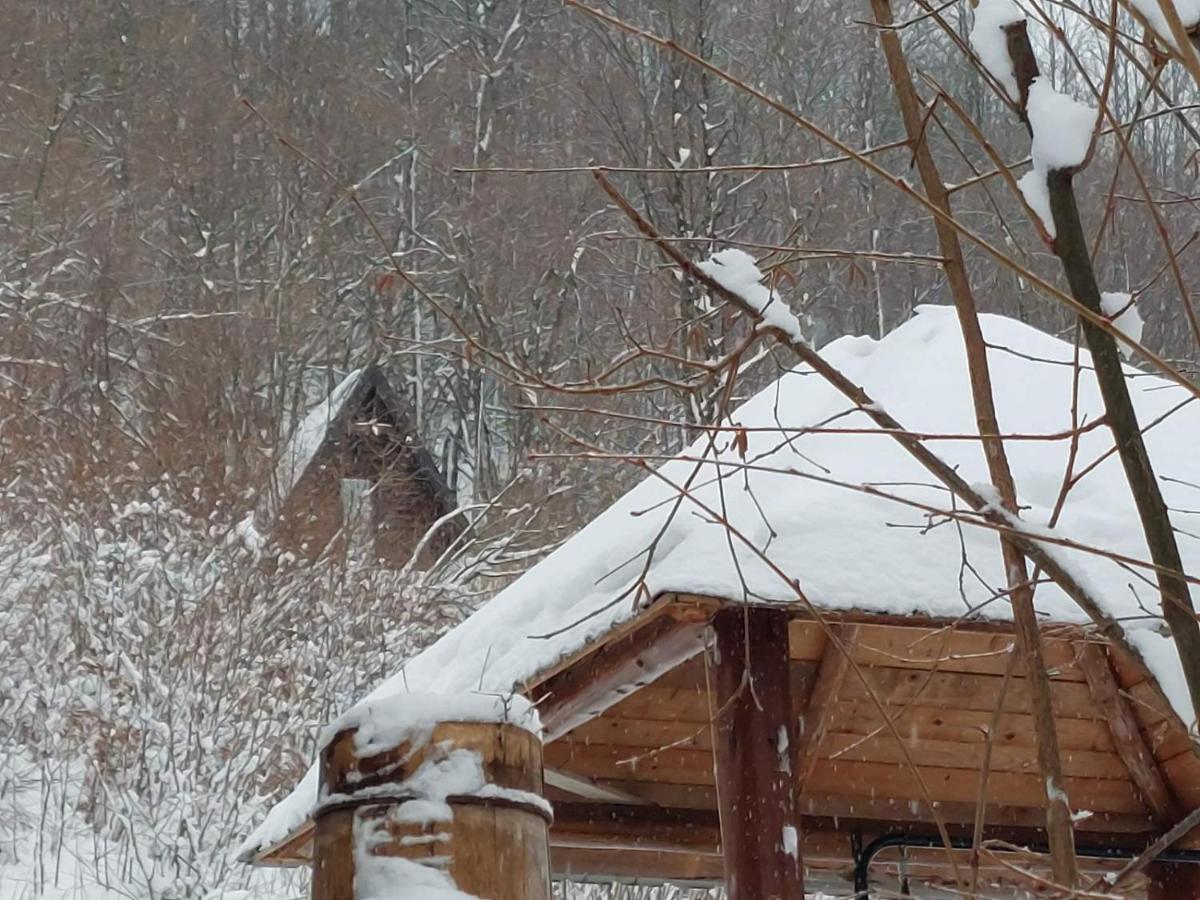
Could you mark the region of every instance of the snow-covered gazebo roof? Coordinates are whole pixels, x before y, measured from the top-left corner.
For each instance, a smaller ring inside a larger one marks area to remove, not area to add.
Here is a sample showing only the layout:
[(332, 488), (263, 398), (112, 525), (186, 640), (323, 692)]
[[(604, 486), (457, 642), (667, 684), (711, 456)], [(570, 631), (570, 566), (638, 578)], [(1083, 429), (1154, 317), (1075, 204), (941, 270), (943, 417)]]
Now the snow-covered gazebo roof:
[[(1009, 620), (997, 535), (969, 519), (931, 518), (923, 508), (951, 509), (953, 501), (902, 448), (814, 373), (800, 366), (745, 403), (730, 418), (744, 432), (722, 431), (707, 454), (707, 437), (664, 465), (462, 624), (406, 664), (365, 699), (366, 703), (400, 692), (521, 691), (638, 617), (660, 595), (695, 595), (735, 602), (795, 603), (794, 579), (815, 607), (828, 611), (937, 619)], [(1026, 521), (1046, 524), (1060, 497), (1071, 451), (1073, 395), (1079, 424), (1095, 423), (1104, 410), (1084, 351), (1077, 385), (1074, 346), (1007, 317), (984, 315), (997, 408)], [(880, 340), (848, 336), (830, 343), (821, 353), (971, 481), (987, 482), (987, 469), (978, 443), (960, 331), (951, 308), (921, 307), (913, 318)], [(1080, 434), (1074, 473), (1085, 472), (1067, 494), (1055, 531), (1079, 544), (1138, 560), (1149, 558), (1109, 430), (1094, 426)], [(1194, 722), (1172, 643), (1163, 633), (1149, 571), (1082, 550), (1060, 549), (1114, 617), (1119, 618), (1181, 721)], [(1182, 387), (1129, 368), (1131, 391), (1153, 460), (1169, 505), (1180, 511), (1200, 509), (1200, 409)], [(316, 800), (316, 775), (312, 770), (296, 790), (275, 808), (242, 848), (250, 857), (301, 827)], [(1036, 588), (1036, 608), (1046, 621), (1087, 625), (1087, 617), (1056, 586), (1044, 582)], [(1181, 536), (1187, 571), (1200, 570), (1200, 541)], [(676, 506), (679, 489), (700, 466), (689, 495)], [(715, 512), (757, 549), (738, 544)], [(893, 496), (862, 491), (865, 484)]]

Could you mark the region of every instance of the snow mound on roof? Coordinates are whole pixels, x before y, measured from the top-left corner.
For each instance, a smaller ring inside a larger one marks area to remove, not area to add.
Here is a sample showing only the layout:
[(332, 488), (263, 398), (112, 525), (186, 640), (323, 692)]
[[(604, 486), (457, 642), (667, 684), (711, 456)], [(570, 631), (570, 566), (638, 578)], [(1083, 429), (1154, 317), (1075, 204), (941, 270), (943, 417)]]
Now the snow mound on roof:
[[(998, 541), (990, 529), (929, 520), (920, 511), (852, 489), (795, 476), (802, 472), (856, 485), (877, 485), (905, 498), (945, 509), (953, 504), (945, 491), (906, 452), (811, 370), (800, 366), (741, 406), (731, 418), (747, 431), (744, 460), (731, 433), (721, 436), (717, 461), (709, 460), (692, 489), (697, 498), (718, 511), (816, 604), (827, 609), (956, 617), (981, 604), (980, 617), (1010, 619), (1010, 606), (992, 596), (1005, 583)], [(794, 590), (752, 550), (729, 542), (725, 529), (685, 499), (647, 562), (646, 553), (695, 463), (672, 459), (484, 607), (381, 684), (367, 700), (406, 690), (441, 693), (511, 690), (636, 614), (633, 590), (644, 570), (648, 595), (677, 591), (760, 601), (795, 601)], [(860, 385), (910, 430), (935, 435), (970, 435), (976, 428), (960, 331), (951, 308), (922, 306), (915, 317), (879, 341), (863, 337), (843, 337), (824, 348), (821, 355)], [(1001, 430), (1006, 434), (1055, 435), (1070, 430), (1074, 347), (1012, 319), (983, 315)], [(1200, 407), (1183, 388), (1129, 368), (1130, 389), (1143, 426), (1183, 404), (1145, 437), (1160, 478), (1170, 507), (1193, 509), (1200, 505), (1200, 485)], [(1146, 560), (1148, 555), (1118, 459), (1112, 454), (1087, 474), (1069, 494), (1056, 530), (1079, 542)], [(1145, 617), (1135, 593), (1154, 609), (1154, 587), (1105, 558), (1066, 549), (1056, 551), (1096, 589), (1110, 614), (1126, 620), (1154, 673), (1166, 687), (1179, 684), (1179, 665), (1170, 642), (1155, 635), (1162, 621)], [(1007, 446), (1026, 521), (1035, 526), (1048, 522), (1066, 472), (1069, 440), (1011, 440)], [(296, 791), (276, 808), (243, 847), (250, 851), (280, 839), (303, 822), (317, 794), (312, 771)], [(970, 482), (988, 482), (987, 467), (977, 440), (931, 439), (930, 446)], [(1052, 584), (1039, 585), (1035, 602), (1041, 615), (1060, 622), (1086, 622), (1079, 608)], [(1104, 455), (1113, 446), (1109, 431), (1098, 427), (1081, 436), (1076, 472)], [(1097, 420), (1104, 408), (1090, 370), (1080, 378), (1078, 409), (1083, 422)], [(1188, 571), (1200, 570), (1200, 542), (1186, 541), (1181, 548)], [(1182, 719), (1194, 719), (1185, 691), (1167, 690)], [(799, 433), (818, 425), (856, 433)]]

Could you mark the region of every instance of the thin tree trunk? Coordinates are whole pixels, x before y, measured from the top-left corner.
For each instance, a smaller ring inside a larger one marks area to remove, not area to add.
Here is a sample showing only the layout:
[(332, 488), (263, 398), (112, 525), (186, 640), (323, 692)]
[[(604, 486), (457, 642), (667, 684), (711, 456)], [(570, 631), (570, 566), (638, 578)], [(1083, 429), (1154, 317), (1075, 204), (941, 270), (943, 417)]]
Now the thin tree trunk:
[[(880, 39), (916, 165), (927, 196), (947, 217), (934, 220), (947, 280), (963, 334), (976, 420), (990, 476), (1005, 508), (1014, 514), (1018, 511), (1016, 488), (1000, 434), (984, 337), (957, 232), (946, 222), (952, 214), (949, 195), (926, 140), (923, 106), (917, 94), (898, 33), (894, 29), (890, 0), (870, 0), (880, 31)], [(1056, 882), (1070, 890), (1077, 881), (1071, 811), (1063, 786), (1064, 782), (1051, 697), (1051, 686), (1044, 662), (1031, 585), (1023, 553), (1010, 537), (1001, 536), (1002, 553), (1013, 612), (1030, 686), (1039, 767), (1046, 798), (1046, 812), (1052, 867)]]
[[(1156, 572), (1164, 617), (1171, 630), (1194, 707), (1200, 711), (1200, 632), (1169, 513), (1150, 460), (1129, 391), (1116, 341), (1109, 334), (1091, 322), (1081, 319), (1082, 329), (1091, 354), (1097, 382), (1105, 404), (1107, 420), (1134, 499), (1152, 561), (1159, 567)], [(1056, 236), (1052, 246), (1061, 263), (1074, 300), (1095, 314), (1102, 314), (1100, 294), (1073, 188), (1074, 169), (1060, 169), (1047, 172), (1047, 183)], [(1029, 86), (1040, 72), (1024, 21), (1007, 27), (1008, 41), (1023, 100), (1027, 99)]]

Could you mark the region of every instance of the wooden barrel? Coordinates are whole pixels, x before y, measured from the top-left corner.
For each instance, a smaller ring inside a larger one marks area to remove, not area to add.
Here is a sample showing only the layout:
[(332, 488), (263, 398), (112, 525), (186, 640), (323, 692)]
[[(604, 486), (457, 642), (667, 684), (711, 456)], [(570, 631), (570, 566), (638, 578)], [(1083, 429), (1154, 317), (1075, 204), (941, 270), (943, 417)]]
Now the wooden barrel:
[(422, 896), (418, 886), (451, 889), (482, 900), (550, 900), (548, 834), (550, 807), (542, 797), (542, 745), (538, 736), (512, 724), (445, 721), (418, 744), (406, 742), (372, 756), (359, 756), (354, 728), (338, 732), (321, 753), (321, 800), (315, 815), (313, 900), (366, 900), (396, 896)]

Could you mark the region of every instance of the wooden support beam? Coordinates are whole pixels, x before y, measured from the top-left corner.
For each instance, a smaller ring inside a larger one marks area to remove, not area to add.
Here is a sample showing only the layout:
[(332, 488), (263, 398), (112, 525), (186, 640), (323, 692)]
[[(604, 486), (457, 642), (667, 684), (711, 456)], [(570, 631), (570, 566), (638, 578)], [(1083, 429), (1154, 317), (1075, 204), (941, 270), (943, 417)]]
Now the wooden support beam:
[(1104, 647), (1094, 642), (1082, 642), (1077, 645), (1077, 658), (1097, 707), (1103, 712), (1112, 736), (1115, 751), (1120, 756), (1140, 794), (1160, 825), (1169, 826), (1180, 820), (1184, 812), (1143, 735), (1130, 705), (1122, 695)]
[(695, 656), (703, 649), (703, 637), (708, 618), (707, 613), (687, 606), (678, 611), (667, 607), (664, 611), (636, 630), (599, 648), (574, 664), (536, 685), (529, 692), (530, 699), (538, 706), (545, 741), (549, 742), (602, 713), (630, 694)]
[(609, 884), (613, 882), (668, 883), (704, 888), (720, 886), (723, 876), (722, 858), (716, 854), (654, 850), (626, 849), (616, 850), (595, 847), (553, 846), (551, 850), (551, 865), (554, 876), (585, 882), (591, 881)]
[(557, 803), (555, 807), (555, 820), (551, 830), (550, 842), (554, 846), (582, 846), (673, 851), (687, 851), (711, 854), (719, 853), (719, 816), (715, 811), (665, 807), (594, 803)]
[(1146, 900), (1200, 900), (1200, 865), (1154, 863), (1146, 868), (1147, 883)]
[(646, 802), (635, 795), (598, 784), (593, 778), (578, 775), (552, 768), (544, 768), (543, 773), (544, 784), (548, 788), (553, 788), (571, 796), (591, 801), (610, 803), (641, 804)]
[(851, 666), (850, 648), (856, 637), (857, 626), (836, 626), (836, 633), (847, 652), (841, 652), (832, 641), (828, 641), (808, 703), (800, 717), (797, 738), (797, 757), (799, 761), (798, 785), (801, 793), (818, 760), (818, 747), (825, 734), (843, 682)]
[[(315, 830), (313, 842), (313, 868), (311, 886), (311, 900), (353, 900), (355, 885), (355, 826), (357, 811), (353, 806), (346, 805), (325, 811), (315, 817)], [(358, 764), (352, 732), (345, 732), (336, 736), (322, 751), (320, 757), (320, 784), (331, 792), (340, 788), (346, 779), (346, 774), (353, 771), (357, 774)]]
[(749, 607), (729, 607), (716, 613), (712, 622), (714, 641), (710, 663), (713, 673), (714, 739), (715, 771), (727, 893), (730, 900), (801, 900), (805, 897), (800, 852), (800, 823), (796, 769), (797, 731), (789, 673), (788, 614), (783, 610)]
[[(664, 807), (626, 806), (615, 804), (561, 803), (555, 805), (555, 821), (550, 834), (551, 845), (555, 848), (575, 847), (617, 851), (634, 850), (707, 855), (719, 855), (721, 851), (719, 817), (715, 811)], [(850, 835), (836, 830), (834, 821), (827, 819), (813, 819), (799, 841), (806, 866), (854, 865)], [(656, 873), (646, 872), (643, 877), (651, 877)]]
[[(843, 824), (888, 823), (910, 825), (929, 822), (919, 791), (909, 787), (904, 796), (896, 796), (887, 791), (870, 795), (869, 785), (859, 787), (859, 796), (849, 796), (842, 790), (808, 790), (799, 799), (802, 816), (834, 817)], [(1080, 806), (1093, 810), (1094, 814), (1081, 822), (1078, 828), (1081, 842), (1117, 846), (1138, 853), (1156, 828), (1154, 821), (1141, 805), (1128, 782), (1120, 782), (1137, 803), (1137, 812), (1097, 810), (1094, 806)], [(696, 809), (713, 809), (717, 807), (716, 789), (711, 786), (650, 781), (641, 782), (601, 779), (598, 784), (635, 794), (646, 803)], [(989, 803), (986, 813), (987, 826), (1032, 828), (1044, 832), (1044, 813), (1041, 807)], [(948, 825), (970, 829), (975, 815), (977, 794), (969, 794), (969, 784), (964, 783), (960, 800), (937, 800), (939, 809)], [(1115, 783), (1096, 782), (1097, 792), (1085, 797), (1087, 801), (1105, 798), (1100, 794)], [(855, 767), (841, 775), (842, 785), (863, 773)], [(947, 770), (926, 770), (926, 776), (947, 774)], [(893, 764), (887, 767), (894, 773), (898, 767)], [(877, 769), (867, 777), (878, 777)]]

